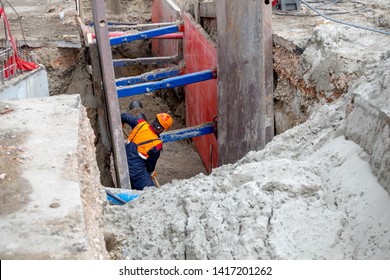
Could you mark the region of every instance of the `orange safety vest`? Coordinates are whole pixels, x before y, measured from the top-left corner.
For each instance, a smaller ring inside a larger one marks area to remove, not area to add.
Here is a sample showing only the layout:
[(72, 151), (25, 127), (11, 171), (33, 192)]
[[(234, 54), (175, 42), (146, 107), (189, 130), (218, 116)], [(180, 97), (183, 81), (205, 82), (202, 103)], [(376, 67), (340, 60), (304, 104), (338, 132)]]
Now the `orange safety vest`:
[(157, 135), (153, 132), (149, 125), (146, 121), (142, 121), (133, 129), (128, 138), (128, 141), (137, 144), (138, 155), (139, 154), (141, 158), (146, 159), (149, 157), (148, 152), (154, 147), (160, 144), (162, 144), (162, 141), (158, 138), (156, 138)]

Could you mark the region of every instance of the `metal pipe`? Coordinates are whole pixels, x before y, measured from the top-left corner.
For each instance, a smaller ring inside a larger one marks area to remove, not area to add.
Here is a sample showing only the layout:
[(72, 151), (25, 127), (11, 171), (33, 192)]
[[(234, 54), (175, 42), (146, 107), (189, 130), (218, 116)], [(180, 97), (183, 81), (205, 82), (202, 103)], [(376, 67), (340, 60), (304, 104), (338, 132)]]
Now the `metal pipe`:
[(163, 132), (160, 136), (161, 141), (164, 143), (182, 140), (192, 138), (209, 134), (214, 133), (214, 124), (211, 122), (207, 123), (205, 123), (201, 125), (197, 126), (180, 129), (166, 132)]
[(157, 80), (171, 77), (176, 76), (180, 74), (180, 70), (177, 66), (176, 68), (162, 69), (156, 71), (140, 74), (142, 75), (117, 79), (116, 82), (116, 86), (127, 86), (139, 83), (153, 81)]
[(180, 59), (180, 58), (177, 54), (176, 56), (162, 57), (148, 57), (144, 58), (126, 59), (114, 59), (113, 62), (113, 66), (116, 67), (130, 66), (136, 64), (148, 65), (165, 64), (172, 64), (177, 63)]
[[(183, 39), (184, 35), (183, 32), (177, 32), (175, 33), (162, 35), (155, 37), (149, 38), (152, 39)], [(130, 35), (134, 35), (135, 34), (130, 34), (127, 32), (120, 31), (116, 31), (114, 32), (109, 32), (109, 37), (112, 38), (122, 36), (124, 36), (128, 34)], [(96, 34), (95, 33), (91, 33), (92, 39), (94, 39), (96, 38)]]
[(110, 40), (110, 45), (115, 45), (119, 44), (128, 43), (137, 40), (142, 40), (163, 35), (172, 33), (181, 32), (183, 31), (183, 25), (179, 24), (175, 25), (164, 27), (159, 28), (145, 31), (134, 34), (126, 35), (121, 36), (112, 38)]
[(216, 79), (216, 72), (212, 70), (207, 70), (188, 74), (170, 78), (155, 82), (146, 83), (125, 87), (121, 87), (117, 88), (118, 97), (120, 98), (139, 94), (152, 92), (159, 89), (170, 88), (191, 84), (208, 80), (212, 79)]

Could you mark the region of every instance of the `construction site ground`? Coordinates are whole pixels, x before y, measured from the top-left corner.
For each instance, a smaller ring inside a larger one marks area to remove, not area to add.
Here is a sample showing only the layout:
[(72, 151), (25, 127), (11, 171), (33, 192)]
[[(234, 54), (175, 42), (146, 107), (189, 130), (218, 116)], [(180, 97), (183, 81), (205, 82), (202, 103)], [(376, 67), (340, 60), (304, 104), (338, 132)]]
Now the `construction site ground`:
[[(50, 1), (17, 0), (10, 2), (23, 20), (23, 34), (13, 9), (6, 9), (14, 37), (26, 40), (31, 56), (47, 68), (51, 98), (0, 102), (0, 111), (11, 108), (12, 112), (0, 115), (0, 179), (2, 258), (31, 259), (367, 259), (390, 259), (389, 144), (388, 131), (378, 136), (384, 144), (378, 144), (374, 150), (368, 148), (376, 138), (358, 143), (376, 122), (384, 122), (383, 127), (389, 126), (390, 98), (390, 36), (336, 23), (310, 12), (306, 5), (301, 12), (275, 12), (273, 16), (273, 40), (291, 52), (284, 53), (275, 49), (274, 66), (283, 68), (274, 96), (281, 98), (300, 87), (303, 79), (306, 88), (312, 87), (321, 94), (314, 98), (292, 99), (287, 108), (293, 117), (280, 130), (288, 130), (277, 136), (264, 150), (251, 152), (238, 163), (215, 169), (211, 175), (206, 174), (194, 147), (189, 141), (167, 144), (157, 167), (158, 178), (164, 187), (141, 192), (140, 198), (124, 206), (107, 205), (102, 185), (98, 182), (99, 172), (96, 162), (93, 130), (87, 125), (95, 126), (92, 89), (76, 14), (74, 1)], [(316, 4), (326, 13), (341, 20), (390, 32), (390, 7), (387, 0), (371, 1), (324, 1)], [(174, 129), (184, 126), (182, 102), (178, 99), (173, 110), (157, 93), (140, 97), (148, 119), (160, 111), (170, 111), (175, 116)], [(134, 0), (125, 15), (116, 19), (141, 22), (149, 21), (151, 1)], [(55, 187), (49, 184), (55, 175), (63, 182)], [(175, 1), (185, 11), (191, 1)], [(130, 100), (122, 100), (121, 111), (126, 111)], [(296, 113), (302, 104), (308, 108), (304, 115)], [(368, 113), (357, 118), (359, 108), (366, 108)], [(290, 55), (295, 53), (300, 53), (299, 63)], [(370, 163), (379, 154), (383, 155), (382, 160)], [(52, 192), (49, 196), (44, 188), (52, 186)], [(145, 46), (139, 55), (148, 54)], [(79, 230), (87, 224), (88, 231)], [(30, 183), (34, 181), (36, 187), (32, 189)]]

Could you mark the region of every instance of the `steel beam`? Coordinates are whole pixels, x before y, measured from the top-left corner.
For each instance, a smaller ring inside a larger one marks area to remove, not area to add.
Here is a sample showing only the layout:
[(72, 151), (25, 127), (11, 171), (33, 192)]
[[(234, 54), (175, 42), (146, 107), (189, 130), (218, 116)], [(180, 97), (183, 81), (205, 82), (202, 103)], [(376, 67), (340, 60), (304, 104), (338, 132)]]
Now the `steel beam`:
[(182, 140), (192, 138), (209, 134), (214, 133), (214, 123), (210, 122), (201, 125), (187, 128), (180, 129), (162, 133), (160, 136), (161, 141), (164, 143)]
[[(183, 39), (184, 35), (183, 32), (177, 32), (175, 33), (167, 34), (150, 38), (151, 39)], [(118, 37), (127, 35), (130, 33), (126, 32), (120, 31), (117, 31), (113, 32), (109, 32), (109, 34), (108, 34), (110, 38)], [(94, 40), (96, 37), (96, 36), (93, 32), (91, 35)]]
[(120, 98), (146, 93), (152, 92), (156, 90), (168, 88), (172, 88), (200, 82), (212, 79), (216, 79), (216, 72), (212, 70), (206, 70), (198, 72), (170, 78), (155, 82), (146, 83), (125, 87), (121, 87), (117, 88), (118, 97)]
[(93, 93), (96, 102), (98, 131), (96, 131), (96, 144), (102, 143), (105, 149), (97, 149), (96, 152), (97, 157), (101, 159), (98, 162), (99, 169), (100, 173), (100, 180), (103, 185), (107, 187), (115, 187), (113, 179), (111, 173), (109, 165), (112, 153), (112, 144), (107, 116), (107, 108), (106, 104), (104, 91), (102, 87), (102, 74), (99, 57), (97, 45), (93, 45), (88, 48), (91, 59), (93, 88)]
[(178, 66), (174, 68), (169, 68), (157, 70), (152, 72), (144, 73), (138, 76), (135, 76), (117, 79), (116, 82), (116, 86), (127, 86), (135, 84), (140, 83), (158, 80), (171, 77), (177, 76), (180, 74), (180, 70)]
[(167, 34), (151, 38), (152, 39), (169, 39), (167, 40), (171, 39), (173, 40), (176, 39), (183, 39), (184, 37), (184, 33), (182, 32), (176, 32), (178, 33)]
[(113, 60), (113, 66), (116, 67), (122, 67), (129, 66), (137, 64), (146, 65), (150, 65), (155, 64), (153, 65), (168, 64), (174, 64), (179, 62), (180, 58), (177, 54), (176, 56), (160, 57), (148, 57), (144, 58), (126, 59), (117, 59)]
[[(127, 28), (128, 29), (140, 29), (138, 30), (147, 29), (153, 29), (161, 27), (169, 26), (177, 24), (180, 24), (180, 21), (172, 22), (151, 23), (144, 24), (134, 23), (120, 22), (116, 22), (108, 21), (107, 24), (108, 29), (117, 29), (115, 28), (122, 30)], [(94, 26), (94, 22), (90, 22), (87, 26), (93, 27)]]
[(220, 74), (218, 78), (218, 116), (220, 116), (218, 123), (218, 165), (233, 163), (237, 161), (250, 151), (263, 149), (268, 142), (272, 140), (274, 133), (273, 98), (272, 34), (271, 22), (272, 18), (272, 4), (265, 4), (264, 0), (245, 1), (245, 6), (242, 1), (217, 0), (217, 36), (218, 48), (223, 51), (218, 51), (218, 68)]
[(131, 34), (115, 37), (110, 39), (110, 45), (115, 45), (119, 44), (128, 43), (137, 40), (142, 40), (151, 38), (159, 36), (183, 31), (183, 27), (181, 24), (177, 24), (171, 26), (163, 27), (145, 31), (137, 33), (138, 34)]
[(106, 103), (112, 144), (113, 148), (113, 154), (117, 186), (121, 188), (131, 189), (130, 181), (130, 177), (128, 169), (126, 153), (124, 143), (121, 121), (120, 117), (119, 104), (116, 92), (115, 79), (114, 70), (112, 66), (112, 53), (109, 41), (107, 23), (107, 18), (105, 13), (106, 9), (104, 0), (91, 1), (94, 23), (95, 33), (97, 37), (98, 48), (99, 52), (100, 64), (102, 71), (102, 82), (105, 94)]
[(116, 30), (131, 29), (144, 30), (148, 30), (163, 27), (179, 24), (181, 22), (170, 22), (156, 23), (144, 24), (130, 23), (110, 22), (108, 27), (110, 31), (111, 30)]

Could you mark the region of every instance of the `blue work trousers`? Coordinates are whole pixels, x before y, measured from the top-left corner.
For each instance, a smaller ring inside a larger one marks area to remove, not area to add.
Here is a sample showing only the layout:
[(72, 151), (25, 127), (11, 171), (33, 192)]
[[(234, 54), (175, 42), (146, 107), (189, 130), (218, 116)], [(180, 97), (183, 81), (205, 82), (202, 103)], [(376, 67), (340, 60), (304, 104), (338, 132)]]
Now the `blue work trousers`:
[(146, 165), (146, 161), (138, 155), (137, 145), (131, 142), (132, 143), (126, 144), (126, 152), (128, 165), (130, 176), (131, 185), (132, 189), (142, 190), (146, 187), (155, 187), (155, 185), (152, 178), (147, 170)]

